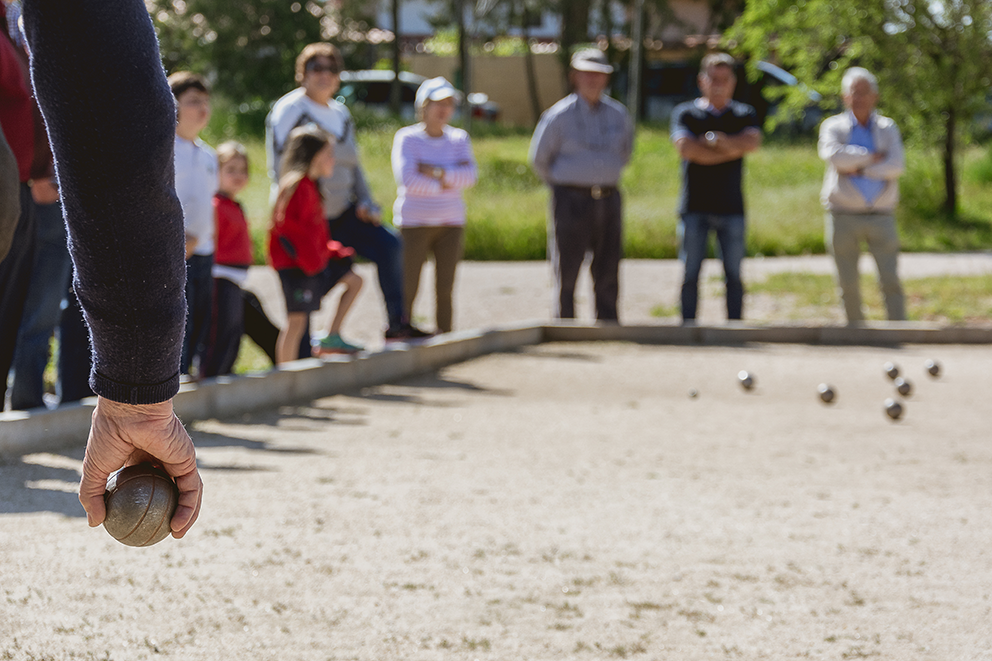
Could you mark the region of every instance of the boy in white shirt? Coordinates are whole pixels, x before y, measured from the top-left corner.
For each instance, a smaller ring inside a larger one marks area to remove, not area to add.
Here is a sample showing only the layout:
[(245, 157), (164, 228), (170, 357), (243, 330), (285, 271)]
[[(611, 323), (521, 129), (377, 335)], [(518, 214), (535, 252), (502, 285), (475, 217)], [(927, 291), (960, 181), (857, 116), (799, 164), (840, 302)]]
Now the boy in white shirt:
[(210, 95), (205, 78), (192, 72), (177, 72), (168, 77), (168, 81), (177, 102), (177, 119), (175, 149), (175, 188), (183, 209), (186, 238), (186, 254), (187, 274), (186, 285), (187, 317), (180, 369), (182, 374), (189, 374), (192, 365), (200, 363), (205, 354), (210, 328), (213, 286), (212, 271), (215, 240), (215, 225), (212, 198), (217, 189), (218, 169), (216, 152), (199, 138), (199, 134), (206, 126), (210, 117)]

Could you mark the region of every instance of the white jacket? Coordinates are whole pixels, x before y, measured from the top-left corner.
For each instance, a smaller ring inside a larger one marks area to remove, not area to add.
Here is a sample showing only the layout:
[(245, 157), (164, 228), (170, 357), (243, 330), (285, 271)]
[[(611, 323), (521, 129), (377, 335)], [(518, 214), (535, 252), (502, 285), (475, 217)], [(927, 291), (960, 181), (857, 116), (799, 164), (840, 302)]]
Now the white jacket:
[[(905, 168), (904, 152), (900, 132), (892, 119), (876, 114), (872, 114), (872, 136), (876, 152), (885, 154), (884, 160), (873, 164), (873, 154), (863, 147), (849, 144), (850, 135), (856, 121), (852, 112), (848, 111), (824, 120), (820, 128), (818, 154), (827, 164), (821, 196), (822, 204), (829, 210), (844, 213), (891, 213), (899, 201), (898, 179)], [(872, 205), (867, 202), (853, 183), (849, 175), (839, 173), (838, 169), (846, 171), (861, 169), (864, 177), (886, 181), (885, 188)]]

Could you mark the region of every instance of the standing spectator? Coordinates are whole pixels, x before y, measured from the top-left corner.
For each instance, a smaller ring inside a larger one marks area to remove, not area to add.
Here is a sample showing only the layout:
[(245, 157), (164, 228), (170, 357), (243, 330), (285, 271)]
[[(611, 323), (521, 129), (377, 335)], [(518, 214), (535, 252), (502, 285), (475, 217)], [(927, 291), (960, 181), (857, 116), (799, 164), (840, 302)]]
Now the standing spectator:
[(683, 323), (695, 323), (698, 303), (698, 281), (702, 264), (707, 252), (709, 232), (716, 234), (725, 274), (727, 319), (742, 320), (744, 292), (740, 266), (745, 253), (745, 213), (742, 189), (743, 157), (760, 147), (762, 137), (755, 108), (732, 99), (736, 84), (735, 61), (725, 53), (713, 53), (702, 59), (698, 82), (702, 97), (679, 105), (673, 110), (670, 135), (682, 158), (682, 180), (679, 211), (681, 219), (679, 230), (681, 240), (680, 257), (684, 263), (684, 277), (681, 293), (681, 307)]
[(400, 129), (395, 136), (392, 151), (392, 167), (398, 187), (398, 194), (394, 207), (395, 224), (401, 228), (403, 246), (405, 315), (412, 319), (412, 307), (418, 291), (422, 268), (429, 251), (434, 256), (435, 270), (436, 324), (438, 332), (446, 333), (452, 330), (452, 295), (457, 265), (463, 253), (466, 210), (461, 191), (476, 184), (477, 170), (469, 137), (466, 131), (448, 125), (460, 95), (446, 79), (439, 77), (422, 82), (416, 96), (416, 110), (421, 123)]
[[(35, 181), (32, 186), (32, 200), (35, 218), (35, 248), (23, 317), (19, 328), (13, 363), (14, 375), (11, 391), (11, 409), (22, 410), (45, 406), (44, 393), (44, 372), (49, 361), (51, 340), (60, 322), (63, 304), (71, 276), (71, 262), (67, 247), (67, 238), (62, 211), (54, 178)], [(60, 337), (60, 352), (67, 339)]]
[(210, 337), (206, 357), (205, 377), (230, 374), (237, 359), (244, 327), (244, 304), (241, 286), (247, 278), (252, 261), (252, 245), (247, 221), (242, 207), (235, 199), (248, 183), (249, 167), (247, 151), (240, 143), (229, 141), (218, 146), (217, 153), (219, 172), (217, 193), (213, 197), (216, 226), (216, 242), (215, 261), (212, 271), (214, 282), (213, 312)]
[(206, 127), (210, 117), (210, 93), (205, 79), (198, 74), (184, 71), (174, 73), (168, 78), (177, 106), (177, 117), (175, 147), (175, 189), (183, 208), (186, 231), (186, 252), (187, 270), (186, 287), (187, 315), (181, 364), (182, 374), (190, 374), (192, 366), (197, 365), (201, 377), (211, 321), (213, 283), (212, 270), (215, 245), (215, 228), (213, 196), (217, 189), (218, 170), (216, 152), (199, 138), (199, 133)]
[(876, 262), (888, 317), (892, 320), (905, 320), (904, 295), (897, 271), (899, 244), (894, 213), (898, 200), (898, 179), (905, 167), (903, 146), (899, 130), (892, 119), (876, 114), (875, 109), (879, 95), (876, 77), (864, 68), (855, 67), (847, 70), (842, 79), (842, 95), (847, 112), (828, 118), (821, 125), (818, 150), (820, 156), (827, 164), (821, 198), (827, 212), (825, 222), (825, 242), (836, 262), (839, 285), (848, 322), (856, 325), (864, 320), (860, 290), (858, 264), (862, 240), (866, 243)]
[(312, 312), (319, 310), (323, 298), (340, 281), (345, 287), (327, 333), (313, 348), (314, 355), (358, 352), (362, 347), (345, 342), (339, 333), (344, 319), (362, 287), (362, 279), (352, 268), (351, 256), (354, 250), (330, 239), (324, 219), (317, 180), (331, 177), (335, 166), (334, 146), (329, 135), (317, 127), (309, 126), (294, 129), (287, 140), (280, 168), (281, 175), (269, 238), (269, 250), (272, 266), (278, 271), (285, 298), (288, 321), (278, 338), (276, 349), (276, 365), (298, 359), (298, 348)]
[[(5, 6), (0, 2), (0, 84), (0, 126), (16, 162), (17, 191), (11, 191), (19, 200), (16, 224), (5, 229), (7, 249), (5, 256), (0, 261), (0, 411), (6, 398), (7, 376), (11, 366), (30, 279), (35, 240), (35, 221), (30, 185), (35, 148), (35, 122), (26, 66), (22, 58), (23, 54), (10, 39), (6, 23)], [(5, 204), (12, 204), (12, 200), (6, 200)]]
[(334, 137), (336, 163), (332, 176), (320, 178), (319, 185), (323, 200), (323, 209), (331, 236), (377, 265), (378, 278), (385, 302), (388, 324), (385, 334), (387, 340), (411, 339), (430, 335), (412, 326), (404, 313), (402, 273), (402, 252), (399, 237), (395, 231), (380, 224), (380, 208), (374, 203), (359, 161), (354, 123), (347, 108), (333, 97), (340, 87), (340, 73), (343, 68), (343, 59), (337, 48), (328, 43), (315, 43), (305, 47), (296, 59), (296, 82), (301, 86), (279, 99), (274, 105), (266, 120), (266, 141), (270, 174), (275, 192), (281, 177), (280, 162), (290, 132), (295, 128), (313, 123)]
[(587, 253), (592, 252), (591, 272), (594, 286), (597, 321), (618, 322), (619, 266), (622, 255), (622, 205), (618, 185), (621, 173), (631, 158), (633, 143), (633, 124), (625, 107), (605, 94), (613, 69), (602, 52), (594, 48), (577, 51), (571, 59), (569, 78), (574, 92), (557, 103), (543, 114), (534, 132), (530, 147), (530, 161), (537, 174), (551, 189), (552, 196), (548, 238), (548, 252), (556, 282), (555, 318), (574, 319), (574, 292), (579, 272)]

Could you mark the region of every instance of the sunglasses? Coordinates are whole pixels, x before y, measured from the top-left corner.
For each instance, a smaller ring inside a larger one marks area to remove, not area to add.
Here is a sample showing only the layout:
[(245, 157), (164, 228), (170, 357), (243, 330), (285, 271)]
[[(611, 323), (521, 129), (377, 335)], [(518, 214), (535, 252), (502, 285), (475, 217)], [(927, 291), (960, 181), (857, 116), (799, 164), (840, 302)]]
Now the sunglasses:
[(325, 73), (337, 74), (341, 72), (337, 65), (323, 65), (315, 62), (307, 63), (306, 70), (307, 72), (320, 73)]

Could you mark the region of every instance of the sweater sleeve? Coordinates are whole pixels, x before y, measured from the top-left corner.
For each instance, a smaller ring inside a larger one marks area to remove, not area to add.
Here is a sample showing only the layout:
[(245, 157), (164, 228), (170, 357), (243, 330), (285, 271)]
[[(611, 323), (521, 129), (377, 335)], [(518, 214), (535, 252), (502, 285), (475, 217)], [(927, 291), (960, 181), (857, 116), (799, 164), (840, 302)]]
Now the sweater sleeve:
[(90, 383), (95, 393), (112, 400), (132, 404), (148, 404), (166, 401), (178, 392), (180, 355), (186, 314), (183, 214), (174, 189), (175, 102), (166, 81), (151, 20), (142, 0), (29, 0), (24, 6), (24, 21), (32, 55), (32, 77), (53, 148), (75, 272), (73, 284), (90, 330), (93, 361)]
[(466, 133), (454, 146), (457, 152), (457, 165), (445, 169), (444, 183), (451, 188), (461, 190), (474, 186), (477, 180), (477, 166), (471, 146), (470, 139)]
[(408, 194), (423, 196), (438, 194), (442, 190), (441, 183), (436, 179), (419, 172), (415, 141), (407, 130), (402, 129), (395, 134), (391, 157), (392, 165), (395, 179), (398, 185), (405, 187)]

